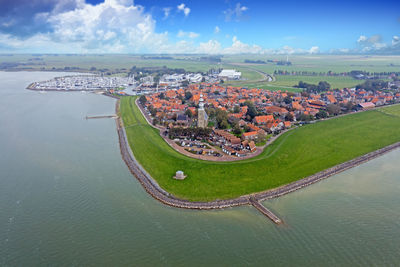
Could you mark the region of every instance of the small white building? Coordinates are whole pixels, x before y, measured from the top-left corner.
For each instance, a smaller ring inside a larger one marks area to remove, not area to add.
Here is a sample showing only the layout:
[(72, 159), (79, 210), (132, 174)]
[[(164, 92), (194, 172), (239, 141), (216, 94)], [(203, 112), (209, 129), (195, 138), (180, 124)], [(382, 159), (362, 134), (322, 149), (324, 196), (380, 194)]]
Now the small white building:
[(191, 83), (197, 83), (201, 82), (201, 81), (203, 77), (200, 73), (191, 73), (186, 75), (186, 79)]
[(219, 78), (223, 80), (239, 80), (241, 77), (241, 72), (239, 72), (233, 69), (224, 69), (218, 74), (218, 78)]
[(176, 174), (173, 178), (177, 180), (183, 180), (188, 176), (184, 175), (183, 171), (178, 170), (176, 173)]

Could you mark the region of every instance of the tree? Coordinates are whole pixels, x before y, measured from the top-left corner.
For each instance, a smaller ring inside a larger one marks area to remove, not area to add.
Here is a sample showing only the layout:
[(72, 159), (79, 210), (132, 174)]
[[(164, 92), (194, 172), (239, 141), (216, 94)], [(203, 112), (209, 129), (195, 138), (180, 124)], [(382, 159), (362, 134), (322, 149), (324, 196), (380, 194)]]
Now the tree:
[(327, 117), (327, 112), (324, 110), (318, 110), (320, 111), (316, 114), (316, 118), (318, 119), (325, 118)]
[(223, 110), (219, 109), (217, 109), (216, 112), (216, 120), (218, 128), (223, 129), (225, 129), (229, 127), (227, 112)]
[(292, 100), (290, 96), (286, 96), (284, 99), (285, 104), (287, 104), (287, 105), (293, 102), (292, 101)]
[(192, 98), (193, 95), (192, 94), (190, 91), (185, 91), (185, 99), (188, 100), (191, 98)]
[(185, 116), (186, 115), (190, 118), (194, 117), (193, 116), (193, 114), (191, 110), (189, 109), (188, 108), (185, 112)]
[(331, 104), (327, 105), (327, 112), (331, 115), (338, 115), (340, 112), (341, 111), (340, 106), (339, 106), (335, 104)]
[(256, 115), (257, 117), (257, 110), (253, 102), (249, 101), (245, 101), (244, 104), (248, 107), (246, 115), (248, 115), (252, 120)]
[(257, 135), (257, 141), (260, 142), (264, 141), (266, 136), (264, 132), (263, 131), (259, 131)]
[(312, 93), (318, 93), (326, 91), (330, 89), (330, 85), (328, 82), (324, 81), (321, 81), (317, 84), (319, 85), (311, 84), (301, 81), (299, 81), (298, 85), (297, 85), (294, 87), (303, 88), (305, 92)]
[(205, 77), (202, 77), (201, 82), (205, 82)]
[(236, 135), (240, 135), (242, 132), (240, 128), (238, 123), (235, 123), (233, 127), (233, 133)]
[(139, 99), (139, 101), (141, 105), (145, 105), (145, 104), (147, 101), (146, 97), (143, 95), (141, 95)]
[(350, 111), (354, 109), (355, 105), (351, 102), (349, 102), (351, 101), (347, 102), (345, 106), (348, 111)]
[(298, 115), (297, 118), (298, 121), (310, 121), (314, 119), (312, 115), (307, 115), (303, 113), (302, 113)]
[(163, 92), (161, 94), (160, 92), (159, 99), (165, 99), (165, 95)]
[(291, 113), (287, 113), (285, 117), (285, 120), (288, 121), (293, 121), (294, 118), (292, 114)]
[(151, 115), (154, 117), (157, 113), (157, 108), (156, 110), (153, 106), (149, 106), (149, 110)]
[(320, 81), (318, 84), (318, 91), (321, 92), (328, 91), (330, 88), (330, 84), (328, 82), (324, 81)]
[(240, 107), (236, 105), (234, 108), (233, 112), (235, 113), (239, 113), (240, 111)]
[(388, 87), (388, 82), (387, 82), (380, 80), (367, 80), (362, 84), (360, 84), (356, 86), (356, 89), (364, 89), (368, 91), (374, 91), (383, 89)]

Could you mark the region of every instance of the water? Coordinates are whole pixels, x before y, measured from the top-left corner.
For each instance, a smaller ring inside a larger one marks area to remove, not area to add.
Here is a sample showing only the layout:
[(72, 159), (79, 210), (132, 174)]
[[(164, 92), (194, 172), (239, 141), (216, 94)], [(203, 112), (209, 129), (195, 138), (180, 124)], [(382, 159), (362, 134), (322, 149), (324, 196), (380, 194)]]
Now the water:
[(57, 265), (80, 265), (195, 266), (206, 265), (217, 266), (271, 266), (398, 265), (400, 257), (400, 149), (304, 189), (278, 199), (266, 201), (265, 205), (278, 214), (287, 224), (277, 227), (252, 207), (241, 207), (218, 211), (195, 211), (172, 208), (161, 204), (149, 196), (128, 170), (120, 156), (114, 119), (84, 120), (85, 115), (114, 114), (115, 100), (103, 96), (86, 93), (39, 93), (23, 89), (31, 82), (50, 78), (61, 74), (53, 73), (0, 73), (0, 265), (18, 266)]

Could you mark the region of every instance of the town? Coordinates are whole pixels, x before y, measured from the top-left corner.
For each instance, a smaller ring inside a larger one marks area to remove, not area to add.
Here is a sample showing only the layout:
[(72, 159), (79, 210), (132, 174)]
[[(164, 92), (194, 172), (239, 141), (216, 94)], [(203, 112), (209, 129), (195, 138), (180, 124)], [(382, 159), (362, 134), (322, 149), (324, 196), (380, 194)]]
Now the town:
[(216, 160), (231, 160), (258, 155), (268, 143), (281, 133), (295, 127), (347, 113), (370, 109), (379, 106), (397, 103), (400, 101), (400, 93), (398, 89), (386, 90), (367, 90), (360, 88), (348, 88), (326, 91), (322, 93), (272, 91), (263, 89), (226, 86), (216, 83), (204, 83), (190, 84), (184, 88), (167, 90), (140, 97), (139, 102), (144, 114), (152, 124), (159, 127), (164, 138), (172, 146), (177, 150), (187, 155), (193, 154), (198, 158)]
[(280, 134), (296, 127), (344, 114), (400, 102), (400, 92), (398, 88), (397, 73), (389, 74), (393, 82), (384, 83), (380, 80), (369, 79), (354, 88), (348, 88), (331, 90), (329, 83), (320, 81), (318, 85), (299, 82), (300, 92), (293, 92), (233, 86), (224, 86), (224, 81), (237, 81), (242, 79), (241, 72), (231, 69), (212, 69), (205, 73), (186, 73), (179, 69), (179, 73), (172, 72), (178, 70), (163, 68), (162, 74), (143, 73), (141, 69), (125, 77), (115, 76), (82, 75), (68, 76), (31, 84), (29, 88), (35, 90), (99, 91), (113, 96), (141, 95), (139, 103), (143, 113), (151, 124), (159, 128), (165, 141), (178, 151), (188, 156), (208, 160), (227, 161), (253, 157), (257, 155)]

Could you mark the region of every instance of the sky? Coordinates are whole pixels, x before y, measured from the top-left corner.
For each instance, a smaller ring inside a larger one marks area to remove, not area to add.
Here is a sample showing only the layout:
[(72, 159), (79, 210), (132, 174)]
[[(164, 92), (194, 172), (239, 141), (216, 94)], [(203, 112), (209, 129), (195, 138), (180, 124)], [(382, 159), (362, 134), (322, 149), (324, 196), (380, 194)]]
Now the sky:
[(0, 0), (0, 53), (140, 53), (163, 54), (173, 53), (234, 54), (292, 54), (347, 53), (400, 54), (400, 1), (362, 1), (342, 0), (332, 1), (290, 0), (280, 1), (222, 0), (180, 1), (151, 0)]

